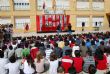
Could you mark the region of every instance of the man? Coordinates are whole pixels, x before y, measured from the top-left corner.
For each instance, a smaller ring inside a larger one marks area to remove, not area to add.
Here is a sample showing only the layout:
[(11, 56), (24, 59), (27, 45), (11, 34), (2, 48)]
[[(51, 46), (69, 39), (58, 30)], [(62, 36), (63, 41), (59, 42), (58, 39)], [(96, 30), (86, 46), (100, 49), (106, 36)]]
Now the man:
[(68, 25), (68, 31), (70, 35), (72, 32), (71, 27), (72, 27), (70, 23)]
[(58, 33), (58, 36), (61, 31), (61, 25), (60, 23), (57, 27), (57, 35)]

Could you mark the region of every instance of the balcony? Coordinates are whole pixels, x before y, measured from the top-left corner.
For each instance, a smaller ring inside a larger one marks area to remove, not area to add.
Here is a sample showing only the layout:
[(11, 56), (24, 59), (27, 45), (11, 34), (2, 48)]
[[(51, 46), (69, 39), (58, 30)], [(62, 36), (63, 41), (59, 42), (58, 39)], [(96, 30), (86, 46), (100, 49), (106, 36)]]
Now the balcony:
[(90, 10), (90, 6), (88, 1), (80, 2), (82, 1), (77, 1), (77, 5), (76, 3), (77, 7), (76, 5), (77, 10)]

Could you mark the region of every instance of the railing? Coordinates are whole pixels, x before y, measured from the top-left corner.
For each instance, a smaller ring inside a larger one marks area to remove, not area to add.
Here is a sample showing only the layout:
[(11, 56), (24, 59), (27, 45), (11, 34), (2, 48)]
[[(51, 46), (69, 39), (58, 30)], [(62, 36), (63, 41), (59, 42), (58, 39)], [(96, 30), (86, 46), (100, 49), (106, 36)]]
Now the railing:
[(0, 11), (9, 11), (10, 10), (10, 6), (0, 6)]

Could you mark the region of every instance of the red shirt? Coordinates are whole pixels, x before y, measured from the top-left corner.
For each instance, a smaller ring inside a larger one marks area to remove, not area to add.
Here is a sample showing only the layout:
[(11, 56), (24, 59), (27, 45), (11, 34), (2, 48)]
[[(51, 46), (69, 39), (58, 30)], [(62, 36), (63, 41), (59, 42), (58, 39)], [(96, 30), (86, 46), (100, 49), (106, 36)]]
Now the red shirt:
[(76, 45), (74, 43), (70, 43), (69, 45), (71, 48)]
[(77, 73), (81, 72), (82, 71), (83, 63), (83, 58), (81, 57), (74, 57), (73, 60), (73, 65), (75, 68)]
[(96, 67), (98, 68), (96, 69), (103, 70), (107, 69), (107, 58), (104, 54), (103, 59), (104, 60), (98, 60), (96, 57), (95, 60), (97, 63)]
[(31, 48), (30, 54), (33, 60), (36, 58), (37, 52), (40, 50), (36, 47), (32, 47), (34, 48)]
[(61, 65), (64, 69), (65, 71), (65, 73), (68, 73), (68, 69), (72, 66), (72, 62), (73, 62), (71, 57), (69, 56), (64, 56), (63, 58), (62, 56)]

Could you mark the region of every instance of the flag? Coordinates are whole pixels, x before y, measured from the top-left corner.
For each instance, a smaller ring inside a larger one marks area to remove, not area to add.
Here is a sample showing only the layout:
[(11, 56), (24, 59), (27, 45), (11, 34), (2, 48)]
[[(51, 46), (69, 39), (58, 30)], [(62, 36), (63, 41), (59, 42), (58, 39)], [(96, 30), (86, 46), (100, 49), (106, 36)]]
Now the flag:
[(52, 4), (52, 8), (54, 11), (55, 14), (56, 12), (56, 0), (53, 0)]
[(43, 14), (45, 14), (45, 9), (46, 3), (45, 5), (45, 0), (43, 0), (43, 5), (42, 6), (43, 10)]
[(45, 0), (43, 2), (43, 10), (45, 10)]

